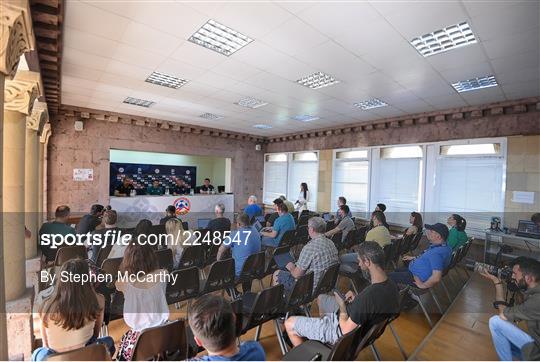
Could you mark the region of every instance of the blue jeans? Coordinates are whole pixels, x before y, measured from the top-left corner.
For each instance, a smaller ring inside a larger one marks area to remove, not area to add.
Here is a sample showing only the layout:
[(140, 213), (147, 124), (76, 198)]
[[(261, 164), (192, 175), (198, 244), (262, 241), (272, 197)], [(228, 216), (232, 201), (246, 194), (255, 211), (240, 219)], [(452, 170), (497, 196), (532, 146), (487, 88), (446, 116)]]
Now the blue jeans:
[[(46, 360), (50, 356), (56, 354), (57, 352), (50, 348), (44, 347), (39, 347), (33, 351), (31, 358), (32, 361), (42, 361)], [(115, 350), (114, 340), (109, 336), (99, 338), (93, 337), (87, 342), (86, 346), (90, 345), (94, 343), (99, 344), (103, 344), (109, 351), (112, 358)]]
[(512, 360), (513, 355), (520, 360), (524, 360), (521, 351), (522, 347), (526, 344), (534, 341), (530, 335), (526, 333), (513, 323), (502, 319), (497, 315), (490, 318), (489, 323), (489, 327), (491, 332), (493, 343), (500, 360), (505, 361)]
[(279, 243), (279, 241), (274, 238), (272, 238), (267, 236), (263, 236), (261, 239), (261, 244), (265, 246), (276, 247), (278, 247)]

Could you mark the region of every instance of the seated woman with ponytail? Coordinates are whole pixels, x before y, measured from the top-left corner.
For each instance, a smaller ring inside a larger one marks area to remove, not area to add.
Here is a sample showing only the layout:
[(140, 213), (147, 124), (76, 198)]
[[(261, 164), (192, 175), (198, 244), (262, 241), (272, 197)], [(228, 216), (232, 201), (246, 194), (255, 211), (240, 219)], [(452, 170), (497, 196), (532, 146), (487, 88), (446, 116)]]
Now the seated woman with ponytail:
[(466, 225), (466, 220), (461, 216), (457, 214), (453, 214), (447, 219), (447, 223), (450, 227), (449, 234), (447, 241), (447, 245), (451, 247), (453, 251), (466, 243), (468, 239), (468, 237), (465, 231)]
[[(39, 361), (46, 360), (48, 356), (58, 353), (70, 351), (95, 343), (106, 345), (112, 357), (115, 350), (113, 338), (107, 337), (97, 338), (100, 330), (104, 315), (104, 296), (96, 293), (90, 281), (83, 282), (75, 278), (89, 273), (88, 263), (80, 259), (68, 260), (63, 264), (56, 279), (56, 283), (49, 296), (46, 296), (43, 302), (38, 308), (43, 346), (36, 349), (32, 355), (32, 361)], [(60, 275), (69, 275), (74, 277), (61, 279)]]

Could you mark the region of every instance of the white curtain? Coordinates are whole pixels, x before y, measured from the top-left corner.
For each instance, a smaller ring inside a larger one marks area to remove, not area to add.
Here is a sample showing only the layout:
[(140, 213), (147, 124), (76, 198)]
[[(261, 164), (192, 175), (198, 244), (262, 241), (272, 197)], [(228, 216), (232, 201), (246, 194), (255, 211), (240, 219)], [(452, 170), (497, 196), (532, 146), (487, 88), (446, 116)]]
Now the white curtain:
[(347, 200), (347, 204), (351, 210), (351, 212), (368, 212), (368, 178), (369, 180), (368, 167), (369, 163), (367, 160), (355, 161), (342, 161), (336, 160), (334, 167), (332, 211), (336, 208), (338, 198), (343, 195)]

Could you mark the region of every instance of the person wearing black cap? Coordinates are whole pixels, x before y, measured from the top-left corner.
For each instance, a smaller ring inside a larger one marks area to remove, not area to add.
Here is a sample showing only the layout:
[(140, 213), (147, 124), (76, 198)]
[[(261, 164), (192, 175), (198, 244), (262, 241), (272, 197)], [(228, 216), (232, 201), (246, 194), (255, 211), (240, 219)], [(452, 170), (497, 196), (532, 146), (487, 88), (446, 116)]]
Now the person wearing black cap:
[(401, 268), (389, 274), (389, 277), (395, 282), (399, 284), (411, 285), (422, 289), (431, 287), (437, 284), (441, 279), (444, 268), (448, 266), (451, 258), (452, 250), (446, 243), (449, 233), (448, 227), (440, 222), (432, 225), (425, 224), (426, 235), (430, 243), (429, 247), (420, 255), (416, 257), (406, 256), (402, 259), (405, 261), (410, 261), (408, 268)]

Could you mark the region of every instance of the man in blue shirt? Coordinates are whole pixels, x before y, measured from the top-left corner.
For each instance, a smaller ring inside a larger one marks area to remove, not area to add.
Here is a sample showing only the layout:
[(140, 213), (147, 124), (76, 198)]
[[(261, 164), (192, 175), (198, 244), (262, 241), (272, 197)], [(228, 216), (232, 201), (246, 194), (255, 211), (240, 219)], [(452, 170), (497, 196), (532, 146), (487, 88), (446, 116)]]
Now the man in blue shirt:
[(188, 318), (189, 325), (193, 333), (195, 342), (199, 347), (203, 347), (207, 350), (207, 355), (196, 358), (193, 360), (212, 361), (266, 361), (265, 351), (258, 341), (248, 341), (237, 344), (236, 321), (237, 316), (234, 314), (230, 303), (220, 296), (208, 294), (197, 299), (192, 305)]
[(443, 270), (447, 267), (451, 259), (452, 249), (446, 243), (449, 232), (447, 226), (441, 223), (437, 223), (433, 225), (425, 224), (426, 233), (427, 237), (430, 242), (430, 246), (420, 255), (416, 257), (406, 256), (402, 260), (411, 262), (407, 268), (396, 269), (396, 271), (389, 274), (389, 276), (395, 283), (402, 284), (411, 285), (422, 289), (429, 288), (439, 283), (442, 277)]
[(257, 204), (257, 198), (255, 195), (251, 195), (248, 199), (248, 204), (249, 205), (244, 208), (244, 213), (245, 213), (249, 216), (249, 220), (250, 220), (254, 217), (263, 215), (263, 211), (261, 207)]
[(287, 206), (283, 203), (276, 205), (279, 216), (275, 221), (272, 228), (268, 231), (261, 231), (262, 239), (262, 244), (266, 246), (277, 247), (286, 231), (290, 230), (294, 230), (296, 227), (294, 219), (292, 215), (288, 211)]

